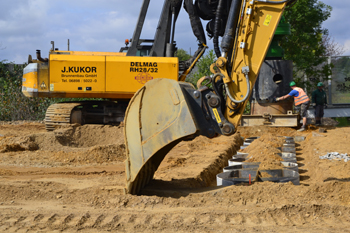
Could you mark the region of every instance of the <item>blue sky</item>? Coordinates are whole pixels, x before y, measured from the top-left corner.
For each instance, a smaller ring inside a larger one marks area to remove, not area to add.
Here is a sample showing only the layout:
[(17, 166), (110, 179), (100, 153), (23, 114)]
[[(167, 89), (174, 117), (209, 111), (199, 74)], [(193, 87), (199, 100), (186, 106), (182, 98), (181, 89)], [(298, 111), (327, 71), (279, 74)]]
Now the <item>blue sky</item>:
[(350, 1), (348, 0), (322, 0), (322, 2), (328, 5), (332, 6), (333, 9), (331, 13), (331, 17), (326, 21), (323, 23), (323, 27), (328, 29), (331, 36), (334, 38), (335, 42), (340, 43), (338, 44), (344, 45), (345, 53), (342, 55), (350, 55), (350, 21), (348, 18), (349, 13), (350, 9)]
[[(70, 49), (80, 51), (118, 51), (124, 44), (125, 39), (130, 39), (133, 34), (142, 0), (46, 0), (0, 0), (0, 60), (6, 60), (17, 63), (22, 63), (26, 61), (29, 54), (35, 55), (36, 49), (41, 49), (43, 57), (47, 57), (51, 45), (49, 41), (55, 41), (55, 46), (63, 50), (67, 48), (67, 39), (70, 39)], [(350, 55), (350, 20), (346, 20), (350, 7), (350, 0), (321, 0), (325, 3), (333, 7), (331, 18), (324, 22), (323, 26), (329, 29), (331, 36), (340, 44), (344, 44), (346, 51), (344, 55)], [(193, 53), (197, 48), (197, 42), (191, 30), (187, 13), (182, 9), (178, 19), (175, 38), (178, 48), (182, 48)], [(153, 38), (163, 1), (159, 0), (152, 0), (141, 37), (146, 39)], [(212, 49), (212, 41), (208, 41), (209, 48)]]

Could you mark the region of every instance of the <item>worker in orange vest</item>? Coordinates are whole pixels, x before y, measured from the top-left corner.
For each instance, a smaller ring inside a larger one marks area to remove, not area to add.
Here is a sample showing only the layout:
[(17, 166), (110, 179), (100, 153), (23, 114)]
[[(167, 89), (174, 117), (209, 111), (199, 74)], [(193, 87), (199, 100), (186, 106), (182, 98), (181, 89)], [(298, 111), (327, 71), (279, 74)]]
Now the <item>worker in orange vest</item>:
[(290, 84), (290, 86), (292, 89), (292, 91), (286, 95), (275, 99), (277, 100), (275, 101), (279, 101), (287, 98), (293, 96), (296, 108), (300, 108), (300, 114), (303, 119), (303, 124), (301, 128), (297, 131), (304, 131), (306, 127), (307, 118), (306, 115), (310, 104), (310, 100), (308, 96), (307, 96), (305, 92), (302, 88), (296, 87), (296, 84), (293, 80)]

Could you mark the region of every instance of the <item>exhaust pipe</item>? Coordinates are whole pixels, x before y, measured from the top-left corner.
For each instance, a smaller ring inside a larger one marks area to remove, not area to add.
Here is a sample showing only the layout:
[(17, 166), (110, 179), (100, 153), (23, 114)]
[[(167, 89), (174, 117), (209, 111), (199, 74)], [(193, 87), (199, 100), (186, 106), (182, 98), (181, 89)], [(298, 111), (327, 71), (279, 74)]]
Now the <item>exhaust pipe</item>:
[(44, 62), (48, 62), (48, 58), (45, 58), (45, 59), (41, 57), (41, 50), (36, 50), (36, 56), (39, 61)]

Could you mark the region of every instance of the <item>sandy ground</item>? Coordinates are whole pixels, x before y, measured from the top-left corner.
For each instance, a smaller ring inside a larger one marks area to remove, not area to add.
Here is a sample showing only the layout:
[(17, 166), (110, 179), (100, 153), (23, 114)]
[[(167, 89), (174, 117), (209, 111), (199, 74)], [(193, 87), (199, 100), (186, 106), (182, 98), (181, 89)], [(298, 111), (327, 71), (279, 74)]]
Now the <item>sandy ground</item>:
[[(201, 137), (189, 142), (182, 142), (167, 155), (155, 175), (155, 179), (145, 188), (140, 196), (124, 195), (125, 178), (124, 161), (123, 127), (101, 126), (71, 126), (51, 132), (45, 132), (44, 124), (35, 122), (0, 122), (0, 232), (7, 232), (190, 232), (350, 232), (350, 162), (338, 161), (320, 160), (319, 156), (331, 152), (350, 153), (350, 128), (328, 128), (327, 133), (320, 133), (316, 128), (300, 133), (291, 128), (241, 127), (236, 135), (229, 137), (219, 137), (211, 140)], [(280, 184), (267, 182), (255, 183), (249, 186), (216, 187), (215, 176), (227, 165), (227, 161), (239, 148), (242, 142), (241, 137), (259, 136), (267, 134), (282, 136), (305, 136), (307, 140), (297, 143), (297, 157), (299, 166), (301, 185), (295, 187), (292, 183)]]

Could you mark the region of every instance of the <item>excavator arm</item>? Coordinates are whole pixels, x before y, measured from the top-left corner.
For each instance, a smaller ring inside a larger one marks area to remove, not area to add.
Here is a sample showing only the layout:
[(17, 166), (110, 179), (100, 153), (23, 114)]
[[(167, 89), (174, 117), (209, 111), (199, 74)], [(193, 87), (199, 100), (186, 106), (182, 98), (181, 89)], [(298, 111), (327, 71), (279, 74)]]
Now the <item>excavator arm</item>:
[[(296, 0), (231, 0), (221, 44), (221, 51), (216, 46), (215, 51), (219, 56), (215, 63), (211, 65), (210, 69), (213, 75), (201, 78), (198, 82), (196, 88), (191, 84), (168, 79), (157, 79), (147, 82), (134, 96), (130, 102), (126, 112), (125, 123), (125, 139), (127, 151), (126, 166), (127, 193), (136, 194), (152, 179), (155, 172), (167, 153), (182, 140), (188, 140), (200, 135), (210, 138), (220, 135), (228, 136), (235, 133), (257, 77), (276, 29), (286, 5)], [(219, 0), (216, 8), (222, 8), (226, 1)], [(222, 9), (217, 9), (216, 14), (222, 14)], [(219, 33), (214, 30), (214, 37)]]
[[(222, 52), (223, 56), (218, 58), (216, 62), (210, 67), (213, 73), (215, 67), (220, 71), (214, 76), (222, 77), (225, 89), (226, 97), (226, 102), (225, 117), (236, 129), (238, 125), (252, 91), (260, 69), (265, 57), (285, 7), (288, 1), (277, 1), (260, 0), (256, 1), (251, 1), (243, 2), (243, 7), (238, 4), (234, 7), (240, 7), (242, 8), (237, 17), (234, 12), (234, 17), (238, 22), (236, 36), (234, 40), (230, 32), (230, 28), (226, 28), (226, 32), (223, 38), (222, 47)], [(231, 53), (233, 51), (230, 57), (226, 55)], [(233, 47), (231, 44), (233, 40), (234, 41)]]

